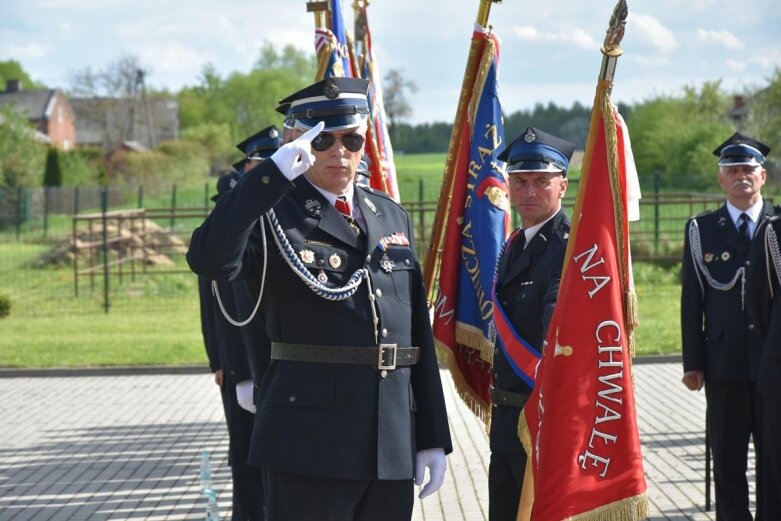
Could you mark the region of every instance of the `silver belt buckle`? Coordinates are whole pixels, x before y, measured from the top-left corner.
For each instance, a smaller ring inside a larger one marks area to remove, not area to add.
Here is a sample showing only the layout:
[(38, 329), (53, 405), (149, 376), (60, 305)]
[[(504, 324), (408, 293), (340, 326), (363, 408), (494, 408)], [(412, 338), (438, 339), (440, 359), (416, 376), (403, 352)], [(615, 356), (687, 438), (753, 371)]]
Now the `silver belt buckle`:
[[(398, 345), (396, 344), (379, 344), (378, 355), (378, 364), (377, 366), (378, 370), (396, 370), (396, 361)], [(386, 356), (390, 357), (389, 363), (386, 363)]]

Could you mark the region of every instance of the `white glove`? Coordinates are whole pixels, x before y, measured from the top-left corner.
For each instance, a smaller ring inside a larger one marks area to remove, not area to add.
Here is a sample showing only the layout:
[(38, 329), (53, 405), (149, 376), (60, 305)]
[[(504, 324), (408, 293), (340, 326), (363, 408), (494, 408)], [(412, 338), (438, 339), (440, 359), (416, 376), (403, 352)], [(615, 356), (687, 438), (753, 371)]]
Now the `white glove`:
[(429, 480), (423, 488), (418, 497), (422, 499), (438, 490), (443, 485), (447, 463), (445, 453), (443, 448), (435, 448), (418, 451), (416, 457), (415, 485), (422, 485), (426, 468), (429, 467)]
[(314, 127), (296, 139), (282, 146), (270, 157), (276, 165), (279, 170), (283, 173), (288, 180), (292, 180), (309, 169), (315, 161), (315, 158), (311, 151), (311, 142), (323, 129), (325, 124), (321, 121)]
[(245, 380), (236, 384), (236, 394), (239, 405), (244, 409), (251, 413), (256, 414), (256, 408), (254, 402), (254, 388), (252, 380)]

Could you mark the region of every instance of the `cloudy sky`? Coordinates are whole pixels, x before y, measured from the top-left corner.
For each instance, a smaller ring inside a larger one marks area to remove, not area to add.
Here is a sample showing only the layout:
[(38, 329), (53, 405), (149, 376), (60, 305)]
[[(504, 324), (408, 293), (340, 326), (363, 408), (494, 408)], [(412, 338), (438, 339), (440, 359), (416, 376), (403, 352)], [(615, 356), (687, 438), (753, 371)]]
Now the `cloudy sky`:
[[(17, 59), (33, 78), (50, 86), (69, 87), (73, 72), (89, 66), (100, 68), (125, 53), (136, 54), (150, 71), (148, 85), (173, 89), (195, 84), (203, 64), (212, 62), (221, 74), (250, 70), (263, 41), (294, 45), (309, 52), (313, 45), (313, 18), (305, 10), (305, 0), (43, 0), (2, 0), (0, 11), (0, 60)], [(629, 0), (630, 12), (614, 89), (614, 101), (637, 102), (658, 95), (679, 93), (683, 87), (721, 78), (727, 90), (739, 92), (761, 84), (781, 62), (781, 9), (776, 0)], [(500, 78), (501, 100), (506, 113), (551, 101), (567, 106), (576, 101), (591, 105), (601, 58), (599, 50), (615, 0), (550, 0), (531, 2), (506, 0), (492, 7), (490, 22), (503, 41)], [(418, 85), (419, 91), (410, 97), (414, 110), (413, 122), (440, 121), (453, 118), (464, 69), (471, 31), (479, 0), (374, 0), (368, 13), (380, 70), (403, 69)], [(348, 26), (352, 25), (351, 0), (344, 0)]]

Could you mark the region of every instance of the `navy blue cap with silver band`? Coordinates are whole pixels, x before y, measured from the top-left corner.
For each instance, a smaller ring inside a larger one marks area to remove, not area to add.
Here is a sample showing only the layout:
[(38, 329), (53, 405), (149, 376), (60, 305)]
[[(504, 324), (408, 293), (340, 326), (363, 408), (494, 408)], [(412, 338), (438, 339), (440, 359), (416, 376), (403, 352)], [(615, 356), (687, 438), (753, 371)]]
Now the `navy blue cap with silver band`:
[(245, 157), (236, 162), (232, 164), (233, 169), (239, 173), (241, 174), (244, 173), (244, 169), (246, 165), (250, 160), (249, 159)]
[(741, 165), (760, 166), (764, 165), (767, 156), (770, 152), (771, 148), (764, 144), (754, 139), (736, 132), (732, 136), (713, 151), (714, 155), (719, 157), (719, 166)]
[(362, 124), (368, 116), (369, 111), (367, 97), (369, 81), (364, 79), (354, 78), (327, 78), (295, 93), (279, 102), (279, 109), (289, 103), (289, 108), (286, 113), (286, 119), (294, 120), (296, 128), (304, 130), (314, 127), (322, 120), (325, 124), (324, 131), (330, 131), (356, 127)]
[(237, 148), (244, 153), (247, 159), (256, 160), (261, 160), (269, 157), (282, 145), (282, 139), (279, 131), (276, 126), (272, 125), (265, 128), (236, 145)]
[(523, 134), (510, 143), (498, 157), (498, 159), (507, 163), (507, 174), (529, 172), (541, 172), (562, 173), (565, 177), (570, 160), (575, 149), (574, 144), (529, 126)]
[(294, 129), (295, 121), (291, 118), (289, 114), (290, 108), (290, 102), (279, 102), (279, 103), (275, 110), (281, 114), (285, 117), (283, 125), (284, 129)]

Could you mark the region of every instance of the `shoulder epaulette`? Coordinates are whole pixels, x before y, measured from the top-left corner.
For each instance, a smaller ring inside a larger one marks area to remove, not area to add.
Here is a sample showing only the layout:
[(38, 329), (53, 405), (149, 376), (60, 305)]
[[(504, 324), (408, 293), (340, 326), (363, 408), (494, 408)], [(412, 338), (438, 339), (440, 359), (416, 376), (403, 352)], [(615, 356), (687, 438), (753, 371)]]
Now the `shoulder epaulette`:
[(692, 217), (693, 218), (698, 218), (707, 217), (713, 215), (714, 215), (717, 210), (718, 209), (708, 209)]

